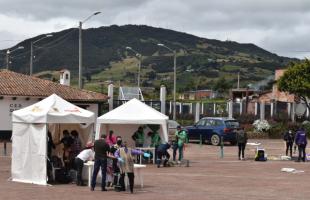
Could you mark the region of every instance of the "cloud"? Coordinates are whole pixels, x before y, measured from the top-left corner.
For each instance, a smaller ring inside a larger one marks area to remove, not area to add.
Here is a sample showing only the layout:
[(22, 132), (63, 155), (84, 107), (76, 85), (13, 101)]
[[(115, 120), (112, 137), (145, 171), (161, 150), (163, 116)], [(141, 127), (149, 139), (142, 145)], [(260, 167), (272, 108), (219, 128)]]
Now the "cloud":
[(242, 0), (223, 0), (219, 1), (209, 0), (171, 0), (167, 1), (157, 0), (87, 0), (89, 1), (81, 0), (68, 1), (58, 0), (10, 0), (9, 2), (0, 0), (0, 25), (0, 37), (2, 32), (7, 32), (12, 33), (12, 38), (21, 37), (25, 38), (48, 32), (58, 31), (67, 28), (77, 26), (78, 22), (84, 19), (95, 11), (102, 11), (102, 14), (94, 17), (82, 26), (85, 28), (92, 27), (105, 26), (115, 24), (121, 25), (128, 24), (145, 24), (157, 27), (167, 28), (189, 33), (199, 36), (208, 38), (224, 40), (228, 39), (244, 43), (254, 43), (262, 47), (282, 55), (303, 57), (305, 52), (301, 55), (301, 50), (305, 51), (310, 49), (310, 45), (306, 42), (310, 33), (310, 3), (306, 0), (262, 0), (258, 1)]

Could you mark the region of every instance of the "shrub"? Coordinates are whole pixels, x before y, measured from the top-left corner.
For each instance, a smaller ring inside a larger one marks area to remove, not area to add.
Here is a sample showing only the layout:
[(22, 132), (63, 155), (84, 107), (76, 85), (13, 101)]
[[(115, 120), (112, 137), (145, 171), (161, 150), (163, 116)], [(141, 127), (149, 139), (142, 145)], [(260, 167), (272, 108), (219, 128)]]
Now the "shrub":
[(253, 124), (255, 120), (256, 116), (252, 114), (243, 114), (241, 115), (235, 115), (234, 118), (238, 120), (240, 124)]
[(264, 132), (268, 131), (271, 127), (268, 122), (267, 120), (255, 120), (253, 124), (254, 128), (254, 131), (259, 132)]

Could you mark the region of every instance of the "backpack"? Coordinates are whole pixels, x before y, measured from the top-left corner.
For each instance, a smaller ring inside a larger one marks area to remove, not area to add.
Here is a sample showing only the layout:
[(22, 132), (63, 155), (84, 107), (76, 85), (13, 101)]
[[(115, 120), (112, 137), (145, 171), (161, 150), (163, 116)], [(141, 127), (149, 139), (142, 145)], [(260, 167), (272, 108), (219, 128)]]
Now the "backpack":
[(67, 184), (71, 182), (72, 180), (72, 179), (69, 174), (68, 174), (64, 168), (59, 169), (55, 170), (55, 181), (59, 183)]

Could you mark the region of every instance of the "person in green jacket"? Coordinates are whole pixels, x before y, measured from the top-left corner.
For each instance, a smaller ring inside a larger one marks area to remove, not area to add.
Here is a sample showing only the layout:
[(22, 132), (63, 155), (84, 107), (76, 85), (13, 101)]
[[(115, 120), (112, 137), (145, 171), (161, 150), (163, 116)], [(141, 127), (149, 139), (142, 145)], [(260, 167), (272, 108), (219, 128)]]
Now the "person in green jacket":
[(144, 141), (144, 133), (143, 128), (141, 125), (136, 132), (132, 135), (132, 138), (135, 142), (135, 146), (138, 147), (143, 147)]
[(179, 153), (179, 157), (178, 162), (182, 162), (181, 161), (183, 158), (183, 151), (184, 143), (186, 142), (187, 138), (187, 134), (185, 130), (182, 130), (181, 126), (179, 126), (178, 125), (177, 130), (175, 134), (177, 141), (177, 145)]
[(155, 156), (155, 160), (157, 160), (157, 149), (158, 147), (161, 143), (161, 138), (158, 132), (156, 131), (155, 131), (151, 133), (151, 147), (154, 147), (155, 149), (155, 155), (152, 156)]

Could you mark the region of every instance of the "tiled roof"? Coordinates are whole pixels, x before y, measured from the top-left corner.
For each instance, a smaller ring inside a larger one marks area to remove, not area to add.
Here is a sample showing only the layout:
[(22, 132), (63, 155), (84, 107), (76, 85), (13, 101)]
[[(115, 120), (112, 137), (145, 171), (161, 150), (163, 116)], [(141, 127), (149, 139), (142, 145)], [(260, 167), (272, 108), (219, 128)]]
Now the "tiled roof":
[(43, 98), (49, 96), (54, 93), (65, 99), (69, 101), (92, 102), (102, 102), (107, 100), (107, 96), (103, 94), (95, 92), (84, 90), (79, 89), (72, 87), (64, 85), (47, 80), (42, 79), (6, 70), (0, 70), (0, 95), (16, 96), (43, 97)]

